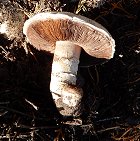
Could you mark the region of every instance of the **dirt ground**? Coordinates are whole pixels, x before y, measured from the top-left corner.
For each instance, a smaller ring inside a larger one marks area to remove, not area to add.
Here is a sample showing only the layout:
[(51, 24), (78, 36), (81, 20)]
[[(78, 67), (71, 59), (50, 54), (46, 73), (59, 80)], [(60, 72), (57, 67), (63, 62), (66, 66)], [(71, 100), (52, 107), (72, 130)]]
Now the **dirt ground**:
[[(140, 0), (104, 0), (95, 4), (96, 0), (29, 0), (0, 0), (0, 140), (5, 141), (9, 140), (12, 141), (57, 141), (97, 141), (138, 141), (140, 138)], [(79, 76), (84, 92), (84, 96), (82, 100), (83, 112), (81, 116), (76, 118), (82, 120), (82, 125), (68, 125), (66, 121), (72, 121), (72, 117), (63, 117), (57, 110), (53, 101), (49, 88), (52, 61), (53, 57), (46, 53), (35, 49), (26, 41), (26, 37), (22, 32), (22, 28), (25, 21), (31, 16), (37, 13), (46, 11), (64, 11), (71, 12), (85, 16), (98, 22), (104, 26), (110, 33), (115, 40), (116, 44), (116, 49), (114, 58), (104, 63), (96, 60), (88, 60), (91, 66), (87, 67), (81, 65), (79, 68)]]

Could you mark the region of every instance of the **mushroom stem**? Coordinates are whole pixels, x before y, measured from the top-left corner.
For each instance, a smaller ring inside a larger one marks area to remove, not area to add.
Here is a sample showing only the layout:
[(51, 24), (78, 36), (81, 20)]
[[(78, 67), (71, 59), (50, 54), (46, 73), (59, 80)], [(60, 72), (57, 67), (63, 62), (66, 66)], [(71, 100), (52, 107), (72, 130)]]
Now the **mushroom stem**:
[[(72, 43), (73, 42), (65, 41), (57, 41), (55, 50), (54, 55), (52, 67), (51, 79), (50, 88), (54, 100), (57, 100), (62, 97), (63, 94), (66, 89), (71, 86), (76, 86), (76, 78), (78, 69), (79, 59), (81, 51), (81, 47)], [(66, 104), (69, 104), (69, 106), (75, 106), (76, 104), (76, 102), (67, 102), (69, 101), (65, 99), (61, 100)], [(73, 101), (72, 98), (71, 100)], [(72, 87), (71, 88), (72, 90)]]

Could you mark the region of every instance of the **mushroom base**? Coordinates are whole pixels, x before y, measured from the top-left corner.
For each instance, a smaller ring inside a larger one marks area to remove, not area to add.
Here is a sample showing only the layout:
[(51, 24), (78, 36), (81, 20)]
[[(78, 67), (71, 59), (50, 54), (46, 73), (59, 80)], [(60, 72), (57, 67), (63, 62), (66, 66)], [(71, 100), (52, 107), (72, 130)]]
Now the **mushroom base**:
[[(83, 95), (83, 92), (81, 88), (74, 88), (79, 91), (80, 91), (81, 96), (80, 94), (80, 96), (76, 94), (74, 93), (73, 92), (73, 97), (71, 97), (72, 95), (72, 93), (70, 93), (68, 94), (67, 90), (66, 93), (67, 93), (66, 96), (64, 91), (64, 93), (61, 98), (60, 98), (56, 100), (55, 101), (56, 106), (58, 109), (60, 113), (61, 114), (67, 116), (79, 116), (82, 112), (81, 100)], [(74, 101), (72, 100), (77, 100), (76, 103), (76, 105), (74, 106), (68, 105), (70, 104), (72, 104), (70, 103)], [(75, 98), (76, 96), (77, 95), (77, 99)], [(69, 96), (70, 94), (70, 98)]]

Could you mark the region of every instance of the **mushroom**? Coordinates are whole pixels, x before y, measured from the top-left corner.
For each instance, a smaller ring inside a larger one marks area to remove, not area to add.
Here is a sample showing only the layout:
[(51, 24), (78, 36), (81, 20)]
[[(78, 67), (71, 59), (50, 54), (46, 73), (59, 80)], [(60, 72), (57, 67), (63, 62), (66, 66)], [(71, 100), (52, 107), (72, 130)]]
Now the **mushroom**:
[(88, 54), (97, 58), (101, 58), (110, 59), (113, 57), (115, 50), (115, 42), (107, 30), (102, 26), (96, 22), (92, 20), (82, 16), (67, 12), (62, 12), (58, 13), (54, 12), (49, 12), (45, 13), (40, 13), (34, 16), (29, 19), (24, 23), (23, 32), (27, 37), (29, 43), (39, 50), (43, 50), (52, 54), (54, 54), (52, 66), (51, 78), (50, 87), (50, 91), (52, 92), (52, 96), (55, 102), (55, 103), (61, 114), (66, 115), (76, 115), (80, 113), (74, 112), (79, 109), (81, 100), (83, 95), (82, 88), (79, 88), (76, 84), (78, 67), (80, 55), (82, 49)]

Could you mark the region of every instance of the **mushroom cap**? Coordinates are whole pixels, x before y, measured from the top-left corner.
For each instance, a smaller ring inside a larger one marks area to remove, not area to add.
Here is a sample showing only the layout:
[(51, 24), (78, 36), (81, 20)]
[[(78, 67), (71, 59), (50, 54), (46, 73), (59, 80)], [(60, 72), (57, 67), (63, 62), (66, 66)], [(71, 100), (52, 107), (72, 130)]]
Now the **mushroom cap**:
[(109, 59), (113, 57), (115, 50), (115, 42), (114, 40), (106, 29), (102, 26), (96, 22), (92, 20), (82, 16), (67, 12), (62, 12), (58, 13), (54, 12), (49, 12), (45, 13), (40, 13), (32, 17), (25, 22), (23, 29), (23, 33), (26, 35), (29, 42), (30, 43), (39, 50), (43, 50), (48, 52), (50, 53), (54, 53), (55, 49), (55, 43), (58, 41), (69, 41), (83, 48), (86, 53), (97, 58), (104, 58)]

